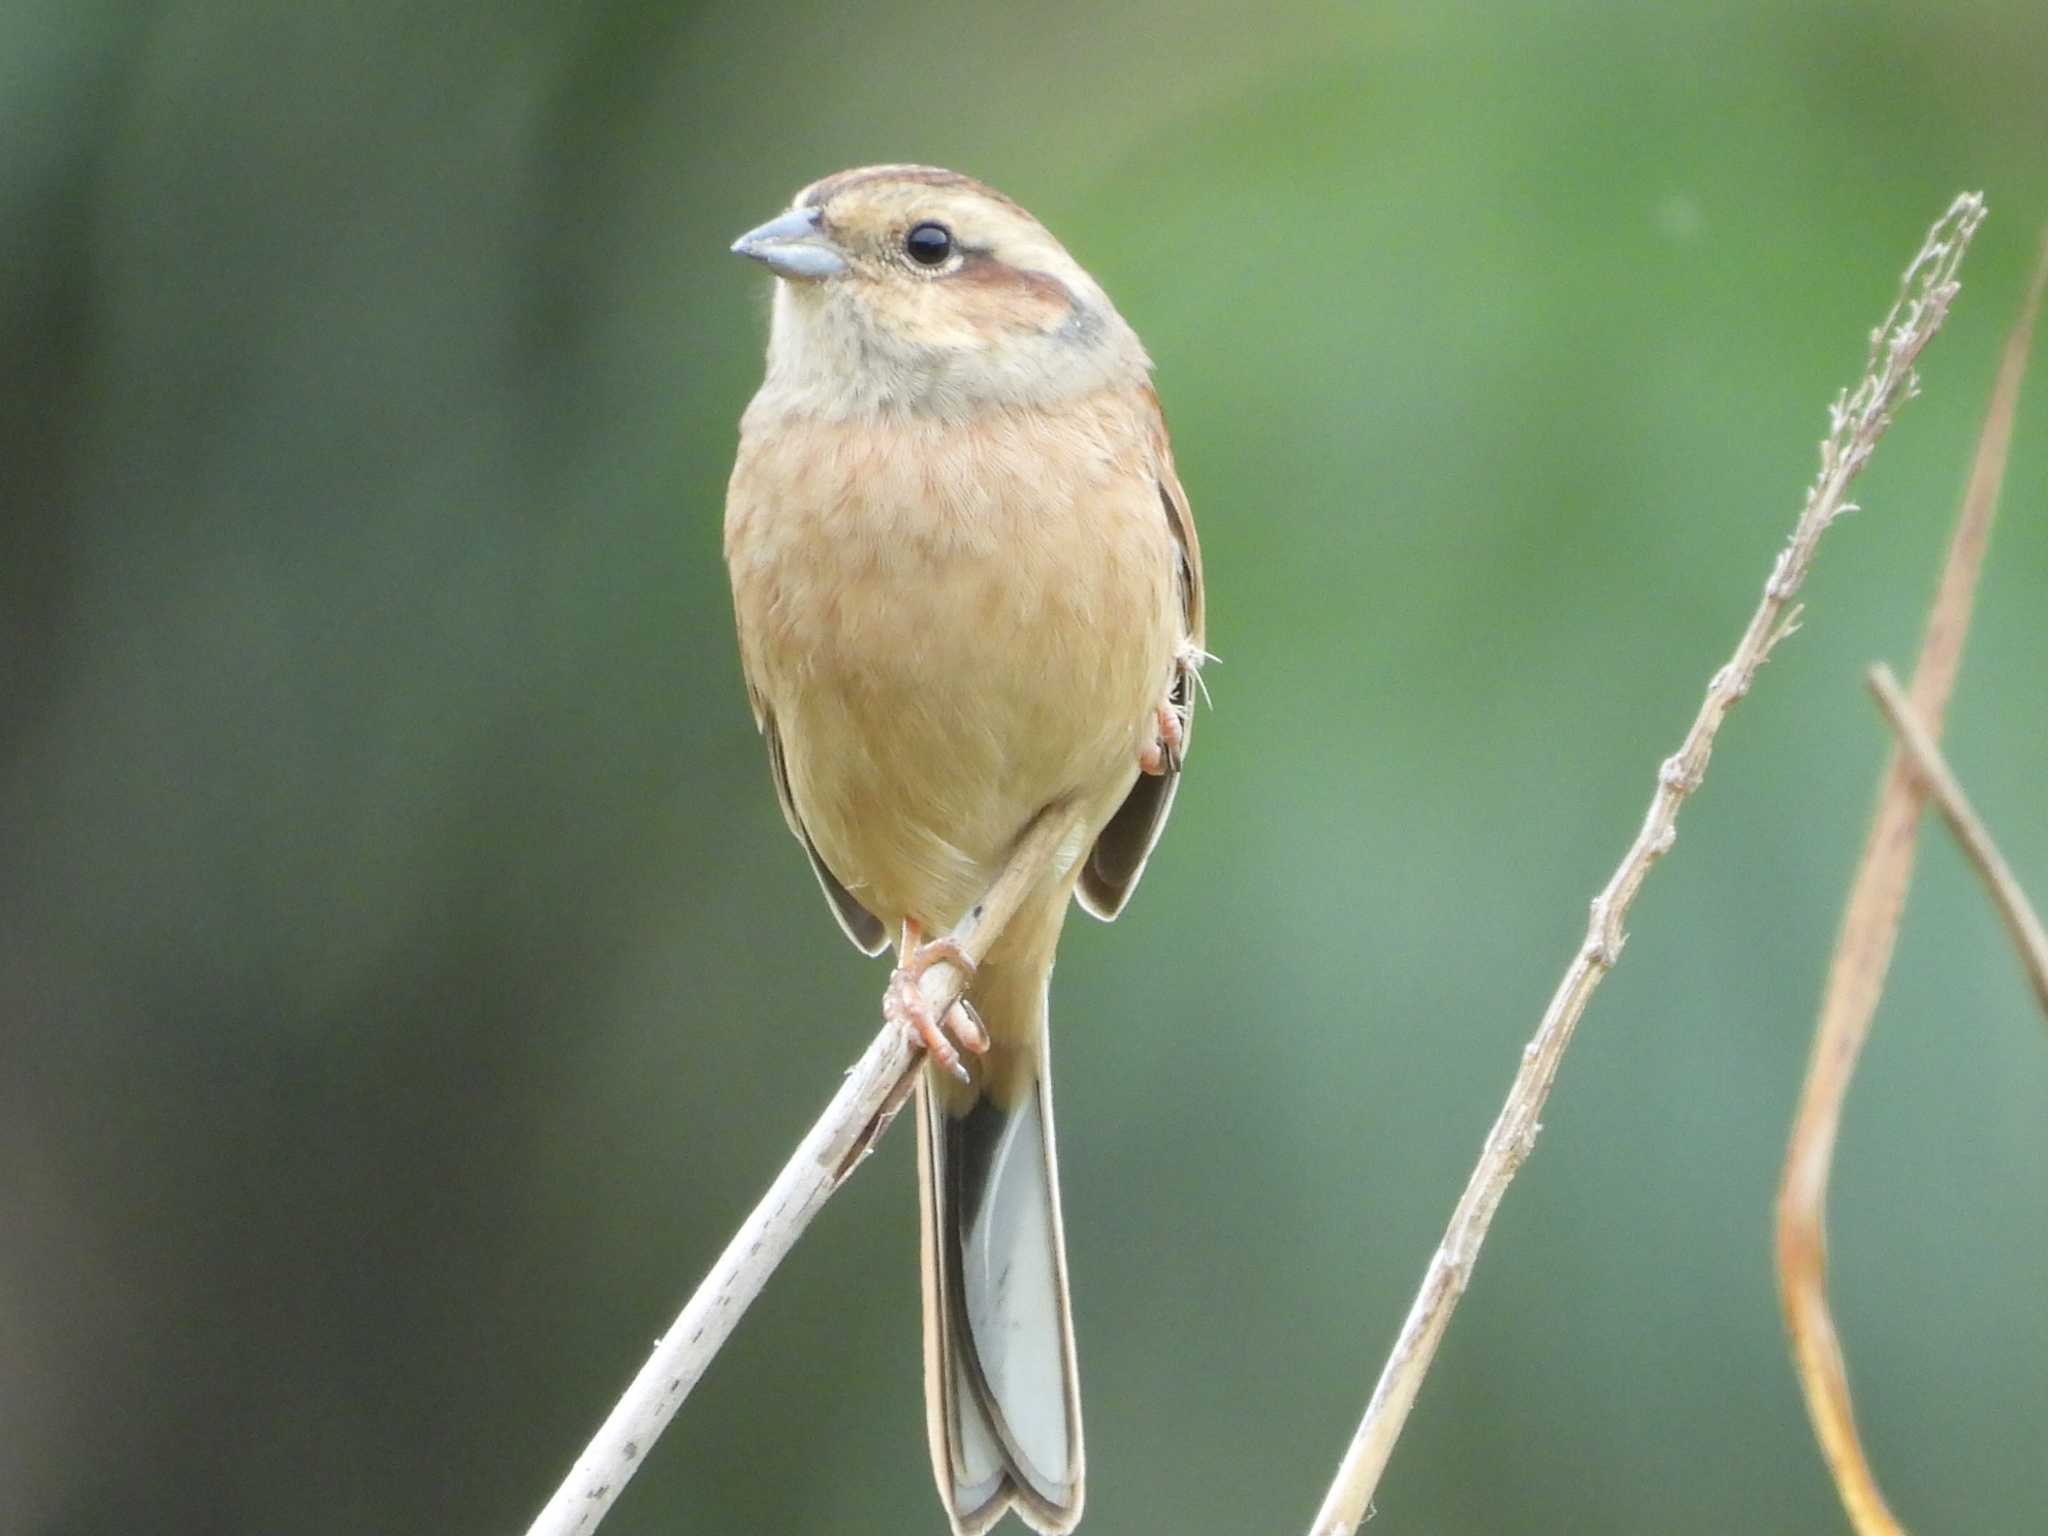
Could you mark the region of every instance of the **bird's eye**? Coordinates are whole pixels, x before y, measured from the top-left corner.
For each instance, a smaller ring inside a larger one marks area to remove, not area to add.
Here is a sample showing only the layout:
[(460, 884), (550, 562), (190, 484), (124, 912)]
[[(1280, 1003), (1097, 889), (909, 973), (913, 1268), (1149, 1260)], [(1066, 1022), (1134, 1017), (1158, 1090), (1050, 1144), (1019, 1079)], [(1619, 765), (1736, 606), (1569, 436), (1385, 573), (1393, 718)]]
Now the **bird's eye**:
[(950, 256), (953, 246), (951, 232), (941, 223), (926, 221), (918, 224), (909, 230), (904, 241), (906, 251), (914, 261), (925, 266), (934, 267), (944, 262)]

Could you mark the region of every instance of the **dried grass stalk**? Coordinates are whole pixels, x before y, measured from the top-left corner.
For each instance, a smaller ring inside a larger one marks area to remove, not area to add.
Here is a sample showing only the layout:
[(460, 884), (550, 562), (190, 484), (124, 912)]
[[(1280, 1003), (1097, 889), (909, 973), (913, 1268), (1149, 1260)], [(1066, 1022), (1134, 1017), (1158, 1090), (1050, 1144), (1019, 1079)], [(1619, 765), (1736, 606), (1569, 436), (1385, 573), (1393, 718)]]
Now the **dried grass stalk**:
[(1867, 674), (1870, 686), (1908, 761), (1934, 802), (1965, 856), (1979, 876), (2012, 941), (2044, 1015), (2048, 1020), (2048, 932), (1940, 749), (1913, 712), (1909, 699), (1889, 668), (1879, 663)]
[[(1792, 1353), (1816, 1435), (1858, 1536), (1905, 1536), (1886, 1503), (1857, 1436), (1845, 1363), (1826, 1297), (1825, 1205), (1842, 1106), (1884, 985), (1912, 875), (1925, 786), (1902, 752), (1894, 750), (1887, 766), (1860, 863), (1849, 893), (1820, 1008), (1813, 1052), (1790, 1140), (1777, 1204), (1776, 1263)], [(1928, 621), (1909, 694), (1911, 715), (1937, 744), (1954, 687), (2007, 460), (2017, 399), (2048, 267), (2048, 245), (2005, 350)]]
[(1627, 913), (1651, 866), (1673, 845), (1677, 810), (1701, 781), (1721, 722), (1750, 686), (1775, 644), (1796, 628), (1794, 601), (1823, 533), (1850, 506), (1846, 493), (1897, 410), (1917, 390), (1914, 363), (1940, 327), (1957, 292), (1956, 269), (1985, 212), (1981, 195), (1958, 197), (1933, 227), (1906, 271), (1892, 309), (1873, 334), (1863, 379), (1831, 407), (1831, 431), (1821, 446), (1821, 465), (1786, 547), (1774, 562), (1760, 602), (1728, 663), (1715, 674), (1680, 750), (1664, 762), (1641, 830), (1592, 907), (1587, 933), (1523, 1054), (1522, 1065), (1420, 1287), (1355, 1434), (1311, 1528), (1312, 1536), (1350, 1536), (1361, 1521), (1470, 1274), (1494, 1212), (1539, 1131), (1540, 1115), (1568, 1044), (1593, 991), (1620, 956)]
[[(911, 1088), (923, 1052), (901, 1027), (884, 1025), (750, 1216), (742, 1225), (531, 1527), (527, 1536), (569, 1536), (594, 1530), (776, 1268), (814, 1217), (872, 1147)], [(973, 963), (982, 960), (1023, 899), (1056, 860), (1068, 856), (1078, 822), (1065, 808), (1057, 806), (1043, 813), (1021, 839), (1008, 864), (982, 905), (953, 934)], [(965, 988), (967, 977), (951, 961), (939, 961), (921, 979), (926, 1001), (940, 1018)]]

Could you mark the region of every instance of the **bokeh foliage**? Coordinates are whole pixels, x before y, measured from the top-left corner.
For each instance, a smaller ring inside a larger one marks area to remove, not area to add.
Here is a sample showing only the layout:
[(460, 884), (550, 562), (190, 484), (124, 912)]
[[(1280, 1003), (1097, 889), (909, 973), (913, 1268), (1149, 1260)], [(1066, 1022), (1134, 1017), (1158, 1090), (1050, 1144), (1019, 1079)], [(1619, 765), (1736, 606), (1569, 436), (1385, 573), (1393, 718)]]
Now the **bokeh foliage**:
[[(1811, 617), (1736, 717), (1589, 1023), (1379, 1499), (1390, 1531), (1806, 1532), (1840, 1528), (1784, 1355), (1768, 1265), (1768, 1209), (1825, 957), (1884, 744), (1859, 668), (1909, 656), (1996, 353), (2048, 200), (2048, 13), (2035, 1), (1497, 5), (953, 5), (16, 0), (0, 12), (0, 1458), (0, 1528), (39, 1533), (516, 1530), (537, 1505), (872, 1027), (880, 972), (841, 943), (777, 814), (737, 679), (717, 534), (735, 420), (758, 375), (765, 283), (724, 245), (818, 173), (888, 157), (971, 169), (1030, 205), (1102, 279), (1151, 345), (1210, 567), (1214, 696), (1172, 832), (1125, 921), (1072, 924), (1055, 990), (1062, 1142), (1092, 1468), (1090, 1531), (1221, 1533), (1305, 1525), (1541, 1004), (1794, 512), (1824, 415), (1925, 224), (1964, 186), (1993, 204), (1954, 321), (1806, 593)], [(1833, 1222), (1836, 1294), (1873, 1456), (1904, 1516), (1948, 1533), (2030, 1530), (2047, 1504), (2048, 1045), (1995, 922), (1955, 854), (1933, 837), (1846, 1131)], [(921, 1430), (909, 1136), (899, 1133), (818, 1224), (624, 1498), (607, 1532), (939, 1531)], [(2035, 381), (1950, 736), (1953, 761), (2038, 898), (2047, 896), (2048, 384)]]

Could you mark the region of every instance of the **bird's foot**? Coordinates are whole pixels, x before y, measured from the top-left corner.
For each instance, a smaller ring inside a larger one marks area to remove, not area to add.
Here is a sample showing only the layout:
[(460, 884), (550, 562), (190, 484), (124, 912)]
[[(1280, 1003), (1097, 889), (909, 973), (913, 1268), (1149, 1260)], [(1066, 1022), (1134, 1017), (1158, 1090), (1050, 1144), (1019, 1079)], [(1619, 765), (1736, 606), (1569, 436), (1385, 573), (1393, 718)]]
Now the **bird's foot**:
[(1138, 759), (1141, 772), (1156, 776), (1180, 772), (1186, 739), (1186, 726), (1179, 711), (1170, 700), (1157, 706), (1154, 739), (1140, 750)]
[(960, 1053), (981, 1054), (989, 1050), (989, 1037), (977, 1014), (964, 998), (954, 1001), (941, 1017), (935, 1015), (919, 984), (927, 969), (941, 961), (951, 962), (970, 978), (976, 965), (957, 941), (943, 937), (919, 943), (919, 927), (913, 922), (906, 922), (899, 952), (903, 962), (893, 971), (883, 997), (883, 1018), (908, 1030), (941, 1068), (964, 1083), (972, 1081)]

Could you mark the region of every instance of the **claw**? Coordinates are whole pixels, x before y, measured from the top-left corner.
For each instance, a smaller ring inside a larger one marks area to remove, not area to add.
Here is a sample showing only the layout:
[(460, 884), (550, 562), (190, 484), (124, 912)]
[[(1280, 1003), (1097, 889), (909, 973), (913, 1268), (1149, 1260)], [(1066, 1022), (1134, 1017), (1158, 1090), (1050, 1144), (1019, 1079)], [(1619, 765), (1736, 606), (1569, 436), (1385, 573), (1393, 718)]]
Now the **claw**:
[(899, 968), (892, 973), (883, 1001), (883, 1018), (911, 1033), (937, 1065), (963, 1083), (971, 1082), (958, 1050), (930, 1009), (920, 988), (905, 968)]
[(919, 985), (924, 973), (941, 960), (952, 963), (968, 977), (975, 975), (975, 964), (957, 940), (945, 937), (919, 943), (920, 927), (915, 922), (906, 921), (899, 951), (905, 959), (892, 973), (883, 998), (884, 1019), (911, 1031), (937, 1065), (964, 1084), (972, 1081), (960, 1051), (978, 1055), (989, 1050), (989, 1037), (977, 1014), (964, 999), (956, 1000), (941, 1018), (936, 1018)]
[(990, 1047), (990, 1037), (978, 1014), (963, 997), (953, 1003), (944, 1020), (944, 1026), (959, 1042), (962, 1048), (975, 1055), (985, 1054)]
[(909, 957), (904, 966), (913, 972), (916, 979), (920, 979), (931, 966), (942, 961), (951, 962), (970, 980), (976, 973), (977, 965), (960, 942), (950, 937), (943, 936), (919, 943), (915, 940), (916, 928), (912, 925), (906, 925), (910, 934)]
[(1156, 734), (1153, 740), (1140, 750), (1138, 762), (1142, 773), (1155, 776), (1179, 772), (1186, 739), (1186, 728), (1178, 710), (1169, 702), (1158, 706), (1156, 712)]

